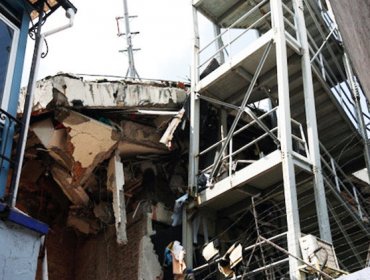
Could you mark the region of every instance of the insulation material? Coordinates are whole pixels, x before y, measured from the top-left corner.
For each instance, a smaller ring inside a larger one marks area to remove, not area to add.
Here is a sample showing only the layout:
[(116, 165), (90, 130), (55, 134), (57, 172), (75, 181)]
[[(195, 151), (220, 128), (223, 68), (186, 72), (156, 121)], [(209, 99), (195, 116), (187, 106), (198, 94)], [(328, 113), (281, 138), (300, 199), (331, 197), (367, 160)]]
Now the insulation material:
[[(83, 106), (96, 107), (134, 107), (139, 106), (175, 108), (182, 104), (186, 100), (187, 93), (185, 89), (176, 84), (170, 85), (164, 82), (149, 82), (127, 83), (123, 81), (106, 81), (102, 82), (94, 81), (85, 81), (80, 78), (65, 74), (54, 76), (37, 82), (33, 106), (40, 109), (45, 108), (53, 101), (53, 88), (65, 95), (68, 104), (72, 107), (74, 101), (78, 100), (82, 101)], [(24, 101), (26, 93), (26, 89), (22, 89), (18, 108), (18, 112), (22, 112), (24, 105)]]
[(126, 216), (126, 211), (124, 193), (123, 187), (125, 182), (124, 183), (124, 178), (123, 165), (121, 162), (120, 158), (116, 153), (111, 159), (109, 163), (107, 174), (107, 186), (108, 190), (112, 192), (113, 196), (113, 208), (115, 219), (116, 232), (117, 244), (126, 244), (128, 240), (127, 241), (126, 224), (127, 223)]

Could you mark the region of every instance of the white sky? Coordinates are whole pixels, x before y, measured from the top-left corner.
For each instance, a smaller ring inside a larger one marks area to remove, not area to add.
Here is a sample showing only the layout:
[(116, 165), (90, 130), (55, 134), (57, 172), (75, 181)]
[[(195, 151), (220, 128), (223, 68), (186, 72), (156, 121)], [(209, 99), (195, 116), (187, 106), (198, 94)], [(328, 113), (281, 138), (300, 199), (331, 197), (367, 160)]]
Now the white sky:
[[(72, 28), (48, 37), (49, 53), (47, 57), (41, 60), (38, 79), (61, 72), (125, 76), (128, 64), (127, 55), (117, 51), (126, 48), (126, 42), (124, 37), (117, 37), (117, 29), (115, 17), (123, 15), (123, 0), (90, 1), (86, 0), (70, 0), (78, 9), (75, 19), (75, 24)], [(135, 64), (140, 77), (152, 79), (185, 80), (190, 77), (190, 70), (192, 47), (192, 21), (191, 0), (128, 0), (129, 14), (139, 16), (131, 21), (131, 32), (140, 31), (140, 34), (133, 38), (134, 48), (142, 48), (135, 55)], [(68, 22), (63, 9), (59, 9), (53, 16), (49, 18), (44, 27), (44, 31)], [(27, 82), (34, 41), (29, 40), (26, 59), (25, 69), (23, 77), (23, 85)], [(121, 20), (121, 29), (125, 28)]]

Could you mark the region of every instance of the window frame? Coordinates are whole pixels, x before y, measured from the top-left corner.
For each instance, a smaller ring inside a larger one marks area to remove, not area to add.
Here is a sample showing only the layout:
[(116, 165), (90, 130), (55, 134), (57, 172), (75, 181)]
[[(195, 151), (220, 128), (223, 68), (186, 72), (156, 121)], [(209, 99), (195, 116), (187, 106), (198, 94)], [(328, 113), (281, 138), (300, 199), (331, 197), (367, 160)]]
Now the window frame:
[(19, 27), (15, 25), (12, 21), (7, 18), (5, 14), (3, 14), (0, 10), (0, 20), (3, 22), (12, 29), (14, 33), (13, 35), (10, 54), (7, 68), (6, 73), (3, 96), (0, 101), (1, 102), (0, 107), (2, 109), (6, 111), (7, 111), (10, 99), (12, 84), (13, 79), (12, 78), (14, 73), (16, 61), (18, 45), (19, 41), (19, 35), (20, 31)]

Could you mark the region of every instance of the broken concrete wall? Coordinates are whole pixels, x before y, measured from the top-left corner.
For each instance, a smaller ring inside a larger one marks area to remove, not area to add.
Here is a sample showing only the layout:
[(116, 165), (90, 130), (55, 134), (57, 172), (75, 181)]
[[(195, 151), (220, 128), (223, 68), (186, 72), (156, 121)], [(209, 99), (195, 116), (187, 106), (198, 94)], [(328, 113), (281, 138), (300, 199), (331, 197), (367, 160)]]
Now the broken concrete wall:
[[(177, 83), (157, 82), (88, 82), (64, 74), (42, 80), (38, 85), (36, 100), (38, 106), (34, 107), (20, 189), (18, 207), (50, 225), (52, 231), (46, 241), (49, 252), (50, 279), (160, 279), (162, 273), (161, 260), (165, 246), (172, 241), (172, 237), (155, 250), (149, 235), (154, 234), (151, 228), (151, 221), (161, 229), (170, 228), (172, 211), (176, 195), (186, 192), (187, 165), (186, 142), (188, 137), (176, 134), (185, 128), (182, 118), (177, 116), (187, 95), (187, 90)], [(168, 126), (165, 143), (159, 143)]]
[[(114, 226), (108, 227), (106, 231), (82, 241), (77, 245), (76, 252), (75, 275), (75, 279), (120, 279), (124, 280), (145, 279), (151, 280), (160, 279), (161, 273), (160, 265), (155, 254), (152, 249), (152, 245), (148, 236), (147, 219), (147, 215), (138, 211), (134, 219), (132, 219), (132, 212), (127, 225), (127, 233), (129, 242), (125, 245), (118, 245), (116, 241), (115, 229)], [(150, 271), (146, 270), (150, 267)]]
[[(34, 109), (45, 109), (50, 102), (55, 106), (71, 106), (75, 105), (93, 107), (132, 107), (136, 106), (145, 107), (170, 107), (175, 108), (182, 104), (186, 98), (186, 91), (182, 83), (157, 82), (151, 81), (130, 82), (124, 81), (84, 81), (82, 78), (66, 74), (62, 74), (55, 76), (46, 78), (38, 82), (36, 88), (34, 102)], [(17, 112), (21, 112), (23, 108), (26, 89), (22, 89)]]
[(83, 187), (98, 164), (110, 156), (118, 139), (115, 135), (115, 130), (110, 126), (94, 120), (76, 112), (64, 109), (57, 112), (55, 118), (48, 118), (32, 124), (31, 129), (55, 161), (50, 167), (50, 171), (53, 177), (73, 204), (80, 205), (88, 205), (89, 198)]

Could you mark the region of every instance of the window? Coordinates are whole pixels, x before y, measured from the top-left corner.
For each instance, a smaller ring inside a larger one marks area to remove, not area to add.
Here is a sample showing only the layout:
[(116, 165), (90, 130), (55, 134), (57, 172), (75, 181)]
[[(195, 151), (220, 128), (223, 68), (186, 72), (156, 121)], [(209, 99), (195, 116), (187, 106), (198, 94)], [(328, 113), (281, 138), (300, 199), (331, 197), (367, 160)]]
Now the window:
[(17, 27), (14, 25), (1, 14), (0, 15), (0, 99), (1, 109), (7, 110), (8, 105), (14, 68), (16, 54), (16, 50), (18, 41), (18, 35), (19, 31)]

